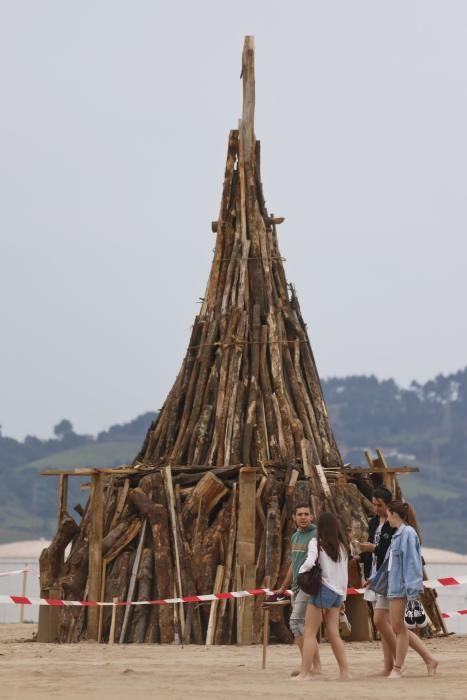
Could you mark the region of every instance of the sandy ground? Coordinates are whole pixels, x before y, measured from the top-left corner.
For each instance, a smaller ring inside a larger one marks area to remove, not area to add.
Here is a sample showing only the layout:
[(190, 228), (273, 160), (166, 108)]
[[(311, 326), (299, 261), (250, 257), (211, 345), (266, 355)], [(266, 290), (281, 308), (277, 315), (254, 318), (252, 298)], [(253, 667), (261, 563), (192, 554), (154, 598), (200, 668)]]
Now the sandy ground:
[(117, 645), (112, 647), (90, 643), (75, 645), (50, 645), (31, 642), (35, 625), (0, 625), (0, 699), (24, 700), (43, 698), (137, 700), (144, 698), (201, 700), (210, 698), (236, 700), (302, 698), (310, 693), (317, 694), (321, 700), (385, 700), (391, 698), (466, 700), (467, 694), (467, 637), (450, 637), (428, 642), (440, 662), (440, 668), (436, 678), (427, 678), (423, 663), (413, 652), (409, 652), (406, 677), (399, 681), (371, 678), (367, 676), (381, 666), (381, 652), (378, 643), (355, 643), (346, 645), (354, 680), (344, 684), (336, 680), (336, 665), (328, 644), (322, 644), (321, 649), (325, 676), (322, 680), (295, 682), (290, 680), (290, 671), (297, 666), (297, 650), (290, 646), (273, 646), (268, 649), (268, 669), (261, 671), (261, 649), (257, 647), (202, 647)]

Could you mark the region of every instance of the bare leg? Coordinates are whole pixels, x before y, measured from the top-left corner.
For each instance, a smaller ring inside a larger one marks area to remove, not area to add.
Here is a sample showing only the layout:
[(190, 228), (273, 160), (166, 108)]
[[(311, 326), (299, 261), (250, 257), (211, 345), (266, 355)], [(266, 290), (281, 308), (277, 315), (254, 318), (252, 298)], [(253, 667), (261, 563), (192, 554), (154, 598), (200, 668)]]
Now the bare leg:
[(374, 611), (374, 624), (380, 633), (383, 651), (384, 665), (383, 673), (377, 675), (389, 676), (392, 670), (396, 653), (396, 637), (389, 621), (389, 610), (379, 608)]
[(409, 634), (404, 622), (404, 615), (406, 602), (406, 598), (394, 598), (390, 600), (390, 613), (391, 625), (396, 636), (396, 652), (394, 666), (388, 678), (400, 678), (407, 653), (409, 644)]
[(309, 603), (306, 611), (304, 635), (302, 649), (302, 659), (301, 672), (294, 680), (306, 680), (310, 678), (310, 671), (317, 653), (319, 654), (316, 636), (322, 620), (322, 610)]
[(346, 680), (350, 679), (350, 676), (344, 643), (341, 638), (339, 632), (339, 608), (330, 608), (324, 610), (326, 628), (327, 632), (327, 637), (330, 643), (335, 657), (339, 667), (341, 680)]
[(415, 633), (409, 630), (408, 632), (409, 640), (409, 646), (421, 656), (427, 667), (428, 675), (430, 676), (435, 675), (437, 668), (439, 662), (435, 658), (429, 651), (425, 644), (422, 641)]
[[(317, 645), (316, 650), (315, 656), (313, 657), (313, 661), (312, 665), (308, 671), (314, 675), (318, 675), (321, 674), (322, 670), (319, 651), (319, 645)], [(295, 638), (295, 641), (300, 651), (301, 657), (303, 660), (303, 646), (304, 636)]]

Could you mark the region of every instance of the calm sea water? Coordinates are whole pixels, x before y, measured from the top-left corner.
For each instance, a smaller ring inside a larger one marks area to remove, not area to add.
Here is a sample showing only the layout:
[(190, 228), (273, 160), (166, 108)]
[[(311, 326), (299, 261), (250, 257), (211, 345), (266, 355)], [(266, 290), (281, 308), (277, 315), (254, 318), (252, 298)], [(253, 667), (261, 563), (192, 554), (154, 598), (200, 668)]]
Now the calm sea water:
[[(448, 612), (467, 608), (467, 584), (465, 585), (438, 589), (438, 599), (441, 611)], [(462, 576), (467, 577), (467, 565), (453, 565), (434, 564), (426, 566), (430, 578), (438, 578), (452, 576)], [(0, 595), (21, 595), (22, 583), (22, 575), (14, 575), (16, 576), (0, 577)], [(5, 571), (21, 569), (26, 562), (31, 569), (39, 569), (37, 560), (22, 561), (15, 559), (0, 559), (0, 573)], [(19, 606), (0, 604), (0, 623), (10, 623), (19, 621)], [(448, 631), (460, 634), (467, 634), (467, 615), (463, 618), (455, 618), (446, 621)], [(38, 573), (31, 572), (28, 577), (27, 595), (31, 597), (40, 597), (39, 587)], [(25, 606), (25, 621), (38, 622), (38, 606)]]

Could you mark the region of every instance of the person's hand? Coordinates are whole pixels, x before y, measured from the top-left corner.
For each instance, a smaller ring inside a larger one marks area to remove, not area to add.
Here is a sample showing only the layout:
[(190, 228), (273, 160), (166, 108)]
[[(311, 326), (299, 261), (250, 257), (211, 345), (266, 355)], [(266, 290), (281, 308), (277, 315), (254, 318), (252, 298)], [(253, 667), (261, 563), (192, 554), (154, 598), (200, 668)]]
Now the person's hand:
[(285, 587), (281, 587), (281, 588), (273, 590), (273, 594), (284, 594), (284, 593), (286, 589)]
[(375, 548), (375, 544), (368, 542), (360, 542), (359, 545), (360, 549), (364, 552), (374, 552)]

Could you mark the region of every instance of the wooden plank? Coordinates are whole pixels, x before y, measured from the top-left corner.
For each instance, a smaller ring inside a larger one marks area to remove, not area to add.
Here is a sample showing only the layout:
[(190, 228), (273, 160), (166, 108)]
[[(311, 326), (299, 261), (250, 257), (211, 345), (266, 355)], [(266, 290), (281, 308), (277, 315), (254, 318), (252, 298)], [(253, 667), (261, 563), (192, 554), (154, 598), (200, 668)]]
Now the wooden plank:
[(256, 476), (257, 472), (256, 468), (250, 467), (244, 467), (240, 470), (239, 489), (238, 541), (239, 543), (238, 555), (238, 559), (240, 566), (255, 563), (255, 525), (256, 503)]
[[(215, 635), (217, 618), (217, 612), (219, 603), (219, 599), (211, 602), (210, 612), (206, 638), (206, 646), (209, 646), (213, 644)], [(224, 575), (224, 566), (219, 564), (216, 570), (216, 575), (214, 585), (214, 593), (218, 593), (222, 590)]]
[(116, 604), (118, 601), (118, 597), (114, 597), (113, 599), (113, 603), (111, 617), (111, 622), (109, 635), (108, 644), (113, 645), (115, 640), (115, 632), (116, 616), (117, 608)]
[(264, 527), (266, 524), (266, 518), (261, 502), (261, 496), (265, 486), (267, 482), (267, 476), (262, 476), (260, 483), (256, 492), (256, 507), (262, 523)]
[(394, 474), (389, 472), (389, 467), (383, 454), (381, 449), (376, 448), (376, 452), (380, 463), (382, 467), (383, 477), (383, 483), (385, 487), (389, 489), (395, 498), (396, 492), (396, 479)]
[[(175, 509), (175, 502), (172, 479), (171, 467), (167, 466), (163, 471), (163, 476), (171, 525), (174, 548), (176, 571), (176, 580), (178, 591), (178, 597), (183, 597), (183, 592), (181, 574), (180, 557), (181, 539), (178, 531), (176, 514)], [(184, 638), (185, 632), (185, 621), (183, 603), (179, 603), (179, 617), (182, 639)]]
[(374, 465), (373, 458), (369, 450), (364, 450), (364, 454), (367, 461), (368, 465), (370, 469), (374, 469)]
[[(104, 510), (104, 498), (103, 479), (101, 474), (98, 472), (92, 475), (91, 488), (90, 519), (89, 542), (89, 555), (88, 600), (95, 601), (99, 601), (101, 593), (102, 559), (103, 524)], [(98, 607), (88, 607), (87, 632), (87, 637), (94, 640), (98, 640), (98, 627), (99, 611)]]
[[(102, 568), (101, 583), (100, 601), (105, 601), (105, 589), (106, 583), (107, 563), (105, 559), (104, 559)], [(104, 608), (103, 606), (99, 607), (98, 624), (98, 643), (101, 643), (103, 624), (103, 620)]]
[(361, 467), (353, 467), (348, 469), (340, 470), (328, 468), (323, 468), (326, 475), (330, 474), (342, 474), (348, 476), (354, 475), (375, 474), (385, 473), (390, 474), (397, 474), (401, 475), (415, 473), (417, 473), (421, 470), (417, 467), (390, 467), (386, 469)]
[(128, 493), (129, 487), (129, 479), (125, 479), (122, 487), (120, 487), (117, 500), (116, 508), (111, 522), (110, 529), (116, 524), (123, 510)]
[[(135, 588), (137, 574), (141, 557), (144, 541), (147, 522), (145, 519), (143, 523), (136, 553), (132, 569), (127, 596), (127, 602), (132, 602)], [(124, 643), (131, 610), (131, 605), (126, 605), (125, 610), (124, 617), (119, 642), (120, 644)]]
[[(275, 525), (275, 509), (269, 507), (267, 516), (266, 533), (265, 560), (265, 570), (264, 587), (270, 588), (271, 584), (272, 562), (273, 545)], [(263, 635), (262, 658), (262, 669), (266, 669), (266, 656), (269, 639), (269, 608), (263, 605)]]
[[(243, 589), (251, 588), (256, 585), (255, 540), (256, 506), (256, 469), (251, 467), (243, 467), (240, 471), (239, 488), (238, 537), (238, 562)], [(238, 623), (237, 630), (237, 643), (242, 644), (253, 644), (254, 631), (253, 618), (254, 599), (239, 599), (237, 610)]]
[(58, 529), (60, 528), (60, 524), (64, 514), (67, 509), (68, 485), (68, 476), (63, 474), (59, 476), (58, 499), (57, 524)]
[(245, 36), (242, 58), (243, 96), (242, 125), (242, 135), (243, 139), (245, 162), (253, 164), (255, 161), (255, 146), (254, 123), (255, 97), (254, 53), (254, 36)]
[[(232, 493), (232, 507), (228, 541), (224, 567), (224, 575), (222, 587), (222, 592), (228, 592), (230, 590), (230, 584), (234, 567), (234, 559), (237, 528), (237, 484), (234, 483)], [(220, 606), (219, 613), (221, 624), (217, 625), (215, 639), (215, 644), (221, 644), (223, 641), (223, 629), (228, 624), (223, 622), (227, 607), (228, 602), (231, 610), (234, 610), (233, 601), (222, 600)]]
[(40, 472), (40, 475), (47, 476), (92, 476), (98, 473), (104, 476), (122, 476), (134, 474), (142, 474), (141, 470), (133, 468), (117, 468), (80, 468), (56, 470), (52, 469), (46, 469)]
[(320, 481), (323, 492), (325, 497), (328, 502), (328, 507), (333, 511), (333, 499), (331, 491), (328, 483), (326, 477), (325, 473), (321, 464), (316, 464), (315, 469)]

